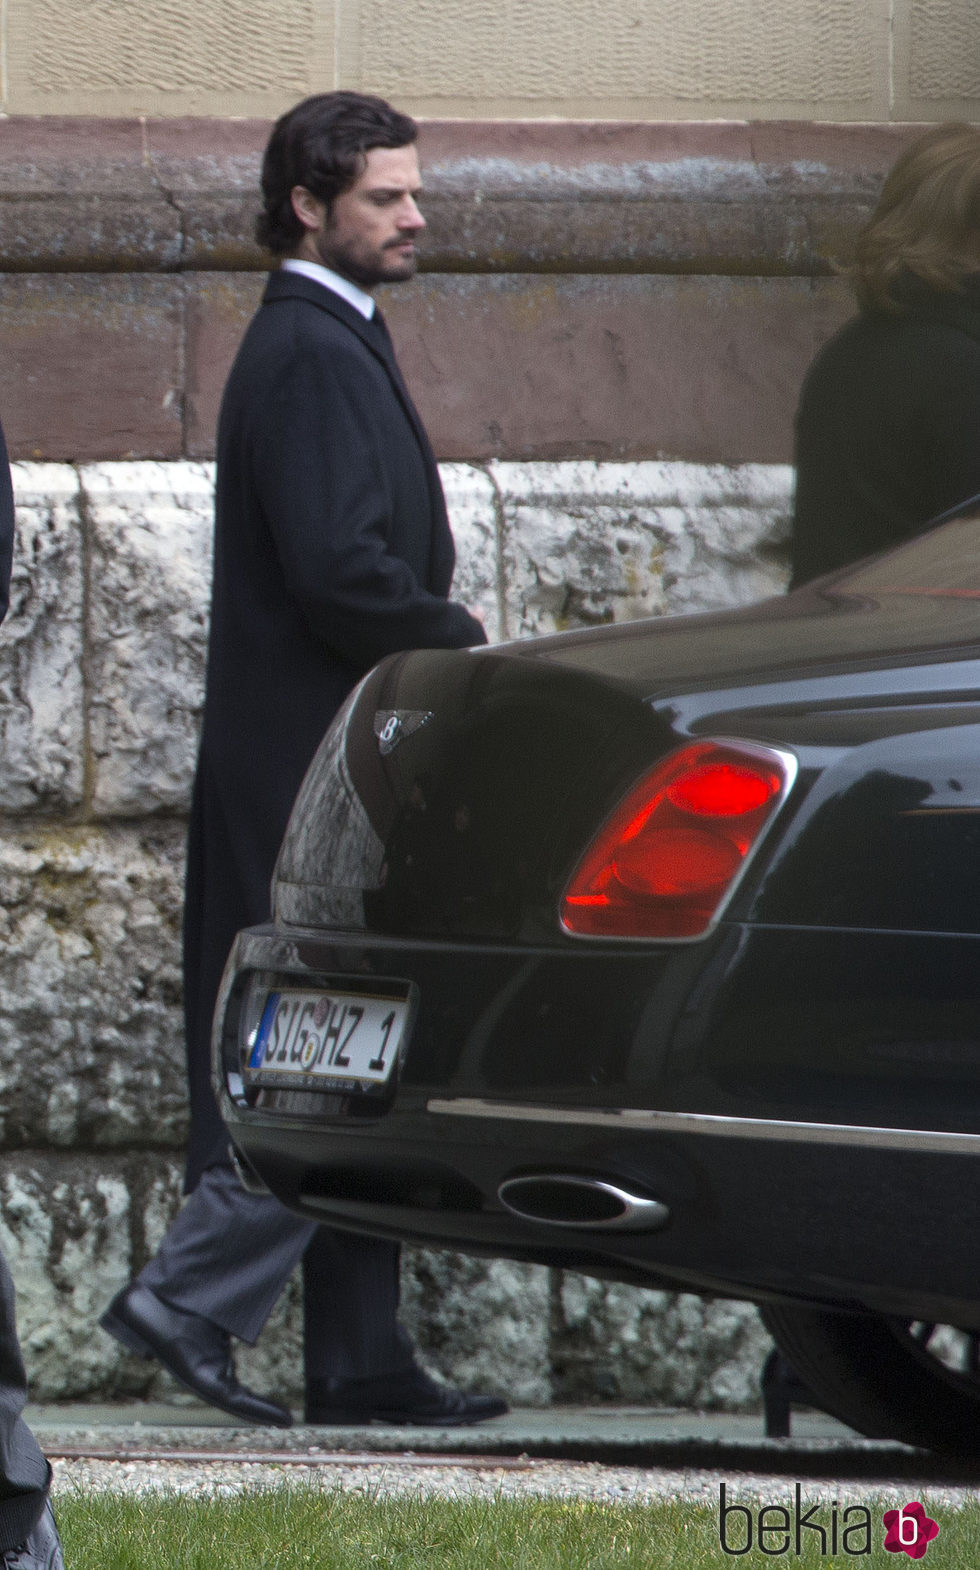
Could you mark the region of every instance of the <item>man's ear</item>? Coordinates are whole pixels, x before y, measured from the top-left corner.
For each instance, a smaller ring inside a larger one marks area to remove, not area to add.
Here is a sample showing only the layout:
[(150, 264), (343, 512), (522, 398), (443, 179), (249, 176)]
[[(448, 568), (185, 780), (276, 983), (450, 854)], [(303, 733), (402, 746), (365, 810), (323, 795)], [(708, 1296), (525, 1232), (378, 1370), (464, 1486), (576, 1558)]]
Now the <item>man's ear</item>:
[(290, 199), (294, 214), (307, 230), (314, 231), (318, 230), (323, 226), (326, 214), (326, 205), (301, 184), (291, 188)]

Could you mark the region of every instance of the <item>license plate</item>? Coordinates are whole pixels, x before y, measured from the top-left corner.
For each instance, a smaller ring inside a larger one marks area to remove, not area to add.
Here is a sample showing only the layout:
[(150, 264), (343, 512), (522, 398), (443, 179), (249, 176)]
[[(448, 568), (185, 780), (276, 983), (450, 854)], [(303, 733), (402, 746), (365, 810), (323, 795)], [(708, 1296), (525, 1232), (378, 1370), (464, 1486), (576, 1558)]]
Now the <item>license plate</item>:
[(252, 1084), (382, 1084), (387, 1081), (396, 1057), (410, 1008), (407, 1000), (331, 991), (284, 989), (268, 993), (246, 1060), (245, 1075)]

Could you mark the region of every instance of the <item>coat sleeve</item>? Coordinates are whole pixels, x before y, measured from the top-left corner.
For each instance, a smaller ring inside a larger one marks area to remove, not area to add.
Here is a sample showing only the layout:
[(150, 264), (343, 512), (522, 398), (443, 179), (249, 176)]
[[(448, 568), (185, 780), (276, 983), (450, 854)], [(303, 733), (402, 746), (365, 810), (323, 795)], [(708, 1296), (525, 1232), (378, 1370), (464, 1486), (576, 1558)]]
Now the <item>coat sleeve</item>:
[[(328, 356), (311, 347), (292, 353), (280, 367), (275, 385), (266, 389), (252, 439), (253, 482), (271, 532), (288, 588), (312, 629), (346, 664), (365, 669), (390, 653), (417, 647), (463, 647), (487, 641), (481, 623), (463, 607), (427, 590), (408, 563), (389, 549), (393, 511), (392, 468), (383, 449), (385, 429), (377, 417), (378, 385), (355, 351)], [(427, 489), (420, 489), (418, 528), (428, 538), (431, 516)]]
[(2, 430), (0, 430), (0, 622), (8, 609), (14, 538), (14, 503), (7, 451)]

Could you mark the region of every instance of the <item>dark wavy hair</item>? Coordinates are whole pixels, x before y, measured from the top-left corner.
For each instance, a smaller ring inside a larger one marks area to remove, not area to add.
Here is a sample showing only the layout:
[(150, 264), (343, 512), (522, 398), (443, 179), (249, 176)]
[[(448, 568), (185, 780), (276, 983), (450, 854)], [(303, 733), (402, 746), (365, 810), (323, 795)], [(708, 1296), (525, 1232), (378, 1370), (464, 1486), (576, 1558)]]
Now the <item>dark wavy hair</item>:
[(376, 147), (397, 148), (415, 143), (419, 131), (414, 121), (379, 98), (349, 91), (335, 91), (309, 97), (281, 116), (275, 125), (264, 155), (261, 174), (263, 209), (256, 221), (255, 232), (259, 244), (278, 256), (295, 249), (302, 237), (304, 228), (292, 209), (290, 194), (295, 185), (303, 186), (329, 209), (334, 199), (353, 185), (363, 170), (366, 152)]
[(936, 127), (912, 143), (894, 164), (885, 181), (878, 204), (858, 240), (851, 276), (861, 308), (899, 313), (907, 309), (913, 294), (922, 287), (944, 293), (960, 292), (967, 277), (980, 273), (980, 127), (953, 121)]

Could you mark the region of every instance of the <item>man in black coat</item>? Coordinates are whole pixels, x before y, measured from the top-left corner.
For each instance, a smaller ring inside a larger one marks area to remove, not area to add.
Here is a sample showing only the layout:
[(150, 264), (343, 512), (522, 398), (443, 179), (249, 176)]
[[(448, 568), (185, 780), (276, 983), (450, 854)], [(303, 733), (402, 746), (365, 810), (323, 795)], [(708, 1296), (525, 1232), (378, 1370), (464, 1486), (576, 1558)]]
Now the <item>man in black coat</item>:
[(240, 1385), (231, 1358), (230, 1335), (253, 1342), (298, 1259), (303, 1261), (306, 1421), (473, 1422), (506, 1410), (502, 1400), (463, 1394), (436, 1383), (416, 1365), (410, 1341), (397, 1323), (398, 1245), (332, 1231), (294, 1216), (269, 1196), (247, 1194), (234, 1176), (208, 1073), (211, 1020), (224, 962), (237, 930), (270, 919), (270, 880), (294, 796), (330, 720), (359, 678), (385, 654), (413, 647), (464, 647), (486, 641), (482, 625), (448, 597), (455, 555), (436, 464), (370, 291), (415, 274), (420, 184), (414, 123), (380, 100), (353, 93), (327, 93), (304, 101), (278, 121), (265, 154), (259, 239), (283, 260), (242, 343), (226, 387), (218, 429), (213, 597), (202, 738), (189, 833), (185, 920), (185, 1003), (191, 1114), (186, 1203), (153, 1260), (113, 1301), (100, 1323), (132, 1350), (157, 1359), (202, 1398), (248, 1421), (288, 1424), (288, 1411)]
[[(26, 1376), (16, 1331), (14, 1286), (6, 1263), (0, 1253), (0, 1570), (64, 1570), (60, 1541), (48, 1497), (51, 1470), (21, 1415), (27, 1397)], [(14, 537), (14, 503), (5, 439), (0, 429), (0, 622), (8, 609)]]

